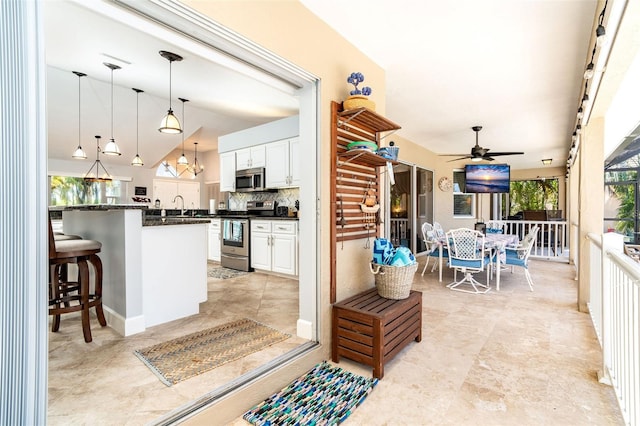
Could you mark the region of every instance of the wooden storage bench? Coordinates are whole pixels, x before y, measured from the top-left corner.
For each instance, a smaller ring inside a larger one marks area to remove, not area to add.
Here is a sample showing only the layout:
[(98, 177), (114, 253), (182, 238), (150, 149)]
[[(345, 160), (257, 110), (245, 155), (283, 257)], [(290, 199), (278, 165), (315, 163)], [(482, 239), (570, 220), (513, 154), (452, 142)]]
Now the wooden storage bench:
[(332, 316), (332, 360), (338, 363), (341, 356), (373, 367), (373, 377), (381, 379), (384, 374), (384, 364), (391, 359), (411, 341), (421, 342), (422, 304), (422, 292), (412, 291), (407, 299), (399, 300), (386, 299), (378, 295), (377, 290), (373, 288), (333, 305)]

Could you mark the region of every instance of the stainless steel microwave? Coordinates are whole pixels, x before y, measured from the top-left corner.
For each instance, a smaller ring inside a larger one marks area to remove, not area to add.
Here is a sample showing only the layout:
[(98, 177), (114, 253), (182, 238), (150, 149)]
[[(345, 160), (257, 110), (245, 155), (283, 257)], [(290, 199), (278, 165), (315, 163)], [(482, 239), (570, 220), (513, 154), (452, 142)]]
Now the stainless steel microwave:
[(244, 192), (265, 191), (265, 168), (254, 168), (250, 169), (240, 170), (236, 171), (235, 188), (236, 192)]

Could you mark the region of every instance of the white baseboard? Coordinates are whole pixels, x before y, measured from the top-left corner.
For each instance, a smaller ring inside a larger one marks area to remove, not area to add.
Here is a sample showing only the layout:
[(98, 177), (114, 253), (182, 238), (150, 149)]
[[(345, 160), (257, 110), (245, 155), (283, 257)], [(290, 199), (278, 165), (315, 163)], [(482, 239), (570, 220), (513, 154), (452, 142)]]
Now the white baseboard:
[(108, 307), (103, 305), (103, 308), (108, 326), (113, 329), (121, 335), (126, 337), (135, 334), (140, 333), (146, 330), (144, 316), (142, 315), (135, 317), (126, 319)]

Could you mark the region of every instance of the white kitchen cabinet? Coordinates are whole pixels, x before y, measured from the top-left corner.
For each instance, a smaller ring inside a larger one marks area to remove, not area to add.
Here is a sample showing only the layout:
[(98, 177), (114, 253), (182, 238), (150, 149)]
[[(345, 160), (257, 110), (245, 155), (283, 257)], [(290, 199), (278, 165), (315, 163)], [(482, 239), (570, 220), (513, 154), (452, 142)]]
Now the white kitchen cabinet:
[(231, 152), (220, 153), (220, 160), (219, 164), (220, 168), (220, 192), (235, 192), (236, 159), (236, 151), (229, 151)]
[(300, 177), (299, 170), (299, 138), (296, 137), (266, 144), (265, 149), (265, 166), (266, 170), (265, 185), (268, 188), (278, 188), (299, 187)]
[(174, 180), (167, 180), (153, 179), (153, 200), (160, 199), (161, 207), (165, 209), (175, 209), (183, 207), (178, 199), (174, 204), (174, 200), (177, 195), (182, 195), (184, 202), (184, 209), (200, 209), (200, 183)]
[(221, 219), (212, 219), (208, 227), (208, 260), (221, 261)]
[(297, 275), (298, 252), (297, 237), (297, 221), (269, 220), (251, 220), (251, 263), (253, 268), (290, 275)]
[(241, 149), (236, 151), (236, 170), (243, 170), (253, 168), (265, 167), (265, 145), (258, 145), (247, 148)]

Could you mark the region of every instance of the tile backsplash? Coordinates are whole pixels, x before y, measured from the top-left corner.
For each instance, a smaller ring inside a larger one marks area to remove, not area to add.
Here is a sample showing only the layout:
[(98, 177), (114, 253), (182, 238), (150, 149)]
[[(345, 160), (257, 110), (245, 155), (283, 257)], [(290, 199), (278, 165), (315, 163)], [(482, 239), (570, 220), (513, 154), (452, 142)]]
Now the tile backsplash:
[(299, 200), (299, 188), (291, 188), (287, 189), (281, 189), (276, 192), (262, 192), (240, 193), (229, 193), (229, 204), (228, 209), (242, 211), (246, 210), (246, 205), (247, 201), (258, 201), (275, 200), (281, 206), (285, 206), (294, 207), (295, 200)]

